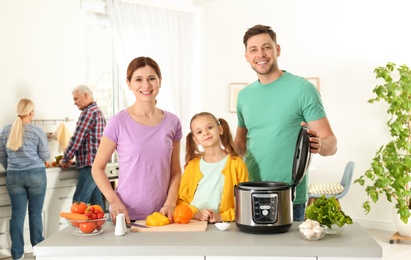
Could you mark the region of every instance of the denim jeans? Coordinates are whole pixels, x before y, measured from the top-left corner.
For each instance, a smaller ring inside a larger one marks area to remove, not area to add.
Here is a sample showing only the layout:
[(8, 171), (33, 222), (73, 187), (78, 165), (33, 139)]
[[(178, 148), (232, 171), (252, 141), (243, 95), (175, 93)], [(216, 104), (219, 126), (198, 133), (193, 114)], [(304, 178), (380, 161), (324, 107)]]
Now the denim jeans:
[(12, 244), (11, 249), (11, 254), (13, 259), (20, 259), (24, 253), (24, 240), (23, 235), (24, 223), (27, 206), (28, 205), (30, 240), (32, 247), (44, 240), (43, 233), (43, 227), (42, 214), (45, 195), (46, 192), (47, 180), (45, 168), (36, 168), (34, 169), (19, 171), (7, 171), (6, 178), (6, 184), (9, 195), (10, 196), (12, 212), (10, 222), (10, 235)]
[(91, 170), (92, 168), (88, 166), (79, 169), (79, 176), (77, 184), (76, 190), (73, 197), (73, 202), (80, 202), (80, 201), (91, 204), (99, 204), (104, 210), (104, 205), (101, 191), (97, 187), (92, 176)]
[(303, 221), (305, 216), (305, 204), (296, 204), (298, 205), (293, 205), (293, 221)]

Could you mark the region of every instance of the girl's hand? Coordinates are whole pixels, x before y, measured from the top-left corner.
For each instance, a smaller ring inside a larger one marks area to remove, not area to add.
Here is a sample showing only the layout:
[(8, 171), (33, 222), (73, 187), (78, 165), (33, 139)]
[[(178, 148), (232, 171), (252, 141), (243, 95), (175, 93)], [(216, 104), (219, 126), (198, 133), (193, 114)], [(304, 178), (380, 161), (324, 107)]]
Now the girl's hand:
[(222, 219), (221, 215), (219, 214), (213, 214), (209, 220), (208, 219), (208, 223), (212, 223), (223, 222)]
[(211, 217), (212, 219), (213, 213), (214, 212), (210, 209), (205, 209), (207, 210), (202, 210), (195, 213), (194, 218), (195, 219), (201, 221), (208, 221)]

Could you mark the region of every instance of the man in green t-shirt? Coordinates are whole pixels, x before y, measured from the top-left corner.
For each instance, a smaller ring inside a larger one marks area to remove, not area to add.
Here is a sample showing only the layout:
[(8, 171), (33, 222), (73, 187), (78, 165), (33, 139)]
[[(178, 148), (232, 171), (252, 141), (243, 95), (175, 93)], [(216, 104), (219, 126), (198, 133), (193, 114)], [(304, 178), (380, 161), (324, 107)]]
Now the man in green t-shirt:
[[(304, 78), (279, 69), (277, 59), (282, 51), (276, 40), (276, 34), (269, 26), (255, 25), (246, 32), (243, 39), (246, 59), (258, 76), (258, 80), (252, 83), (239, 92), (237, 102), (237, 108), (238, 126), (235, 139), (235, 145), (238, 151), (245, 159), (251, 181), (270, 181), (292, 183), (292, 169), (297, 137), (302, 124), (307, 125), (311, 144), (311, 152), (326, 156), (335, 154), (337, 150), (337, 140), (331, 128), (324, 109), (319, 92), (313, 84)], [(294, 221), (300, 221), (304, 219), (305, 205), (308, 199), (307, 188), (307, 180), (306, 175), (297, 187), (293, 211)]]

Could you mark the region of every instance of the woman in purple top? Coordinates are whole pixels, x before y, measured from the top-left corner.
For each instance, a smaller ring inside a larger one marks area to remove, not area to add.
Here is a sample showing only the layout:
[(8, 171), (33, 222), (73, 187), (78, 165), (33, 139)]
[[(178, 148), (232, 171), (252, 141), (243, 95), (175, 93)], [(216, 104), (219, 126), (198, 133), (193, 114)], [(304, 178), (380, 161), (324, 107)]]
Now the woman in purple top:
[[(118, 213), (124, 213), (127, 222), (144, 219), (149, 215), (156, 211), (173, 219), (173, 212), (177, 202), (179, 186), (182, 172), (180, 161), (180, 141), (182, 137), (181, 123), (177, 116), (169, 112), (156, 108), (156, 100), (161, 84), (161, 73), (159, 67), (155, 61), (148, 57), (138, 57), (130, 62), (127, 71), (127, 83), (130, 90), (134, 93), (136, 100), (134, 104), (118, 113), (109, 120), (105, 128), (101, 142), (92, 169), (92, 175), (97, 185), (110, 204), (110, 216), (114, 223)], [(119, 171), (118, 184), (114, 192), (104, 171), (112, 153), (117, 150), (119, 162)]]

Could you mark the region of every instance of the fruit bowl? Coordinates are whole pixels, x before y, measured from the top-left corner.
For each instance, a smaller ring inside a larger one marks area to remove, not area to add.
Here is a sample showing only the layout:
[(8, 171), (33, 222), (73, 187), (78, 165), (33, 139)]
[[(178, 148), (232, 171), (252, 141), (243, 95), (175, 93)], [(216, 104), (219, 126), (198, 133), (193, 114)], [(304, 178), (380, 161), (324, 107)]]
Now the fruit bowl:
[(107, 221), (107, 217), (102, 218), (93, 220), (71, 220), (66, 218), (66, 220), (69, 226), (71, 226), (73, 235), (82, 236), (91, 236), (101, 234), (103, 231)]
[(319, 240), (323, 238), (327, 232), (327, 226), (323, 225), (319, 226), (309, 227), (301, 227), (300, 225), (299, 229), (300, 233), (306, 240), (315, 241)]

